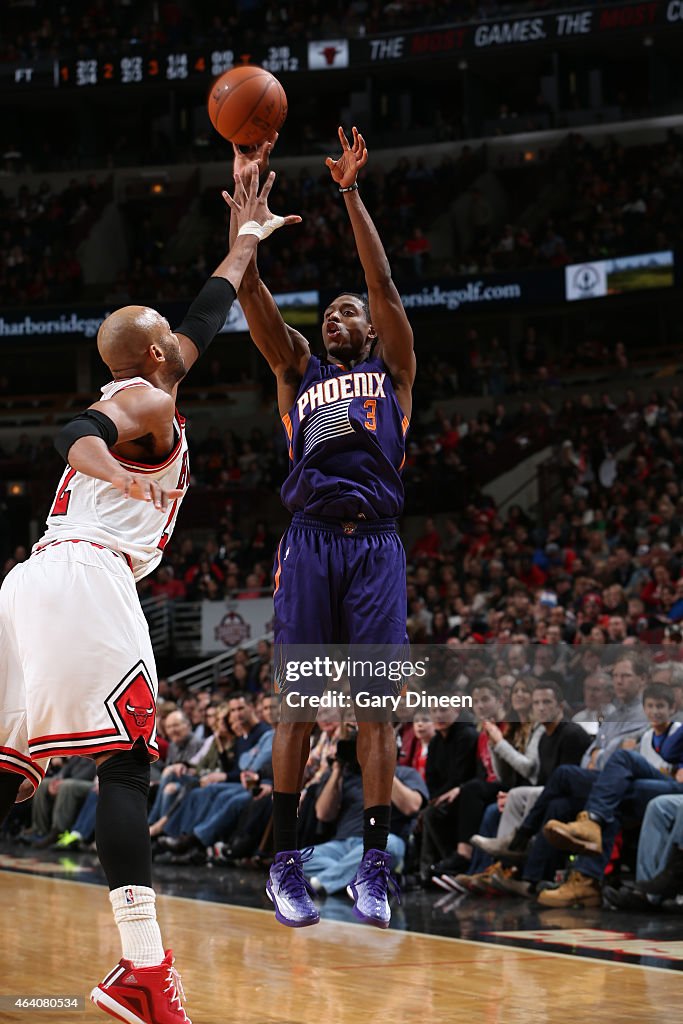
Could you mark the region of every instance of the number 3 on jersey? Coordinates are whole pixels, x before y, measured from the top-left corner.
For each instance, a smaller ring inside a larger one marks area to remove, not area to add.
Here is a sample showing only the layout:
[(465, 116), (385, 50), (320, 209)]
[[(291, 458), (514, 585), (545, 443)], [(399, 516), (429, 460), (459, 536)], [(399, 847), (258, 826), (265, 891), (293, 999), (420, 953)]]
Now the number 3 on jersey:
[[(159, 550), (163, 551), (168, 543), (174, 526), (180, 499), (175, 499), (172, 504), (161, 537), (157, 546)], [(189, 483), (189, 463), (187, 450), (184, 452), (183, 458), (176, 488), (185, 490)]]
[(50, 516), (62, 516), (67, 514), (71, 495), (70, 484), (77, 471), (70, 467), (65, 473), (59, 486), (52, 508), (50, 512)]
[(377, 401), (374, 399), (368, 399), (363, 403), (363, 407), (366, 411), (366, 419), (364, 424), (365, 428), (372, 431), (376, 431), (377, 427), (376, 415)]

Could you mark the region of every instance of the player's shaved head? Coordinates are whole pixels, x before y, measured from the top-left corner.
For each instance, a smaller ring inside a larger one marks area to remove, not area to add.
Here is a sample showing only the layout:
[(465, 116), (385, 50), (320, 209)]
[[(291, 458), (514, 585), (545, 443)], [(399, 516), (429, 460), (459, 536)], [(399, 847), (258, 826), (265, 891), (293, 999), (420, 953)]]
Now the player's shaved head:
[(161, 343), (169, 331), (167, 322), (157, 311), (145, 306), (130, 305), (115, 311), (100, 326), (97, 337), (98, 350), (102, 359), (115, 376), (119, 373), (142, 367), (150, 345)]

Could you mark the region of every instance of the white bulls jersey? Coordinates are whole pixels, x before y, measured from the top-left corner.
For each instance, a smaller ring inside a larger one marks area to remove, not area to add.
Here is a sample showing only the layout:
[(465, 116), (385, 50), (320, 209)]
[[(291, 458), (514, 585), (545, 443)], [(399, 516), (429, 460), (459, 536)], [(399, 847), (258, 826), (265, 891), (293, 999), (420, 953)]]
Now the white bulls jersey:
[[(67, 466), (59, 484), (46, 524), (46, 532), (33, 548), (34, 552), (47, 544), (70, 540), (89, 541), (122, 553), (128, 560), (136, 579), (141, 579), (156, 568), (173, 531), (182, 498), (176, 499), (163, 514), (153, 504), (127, 498), (109, 483), (85, 475)], [(173, 449), (164, 461), (153, 466), (132, 462), (112, 454), (128, 471), (150, 477), (165, 489), (187, 489), (189, 478), (188, 450), (183, 419), (176, 410), (174, 426), (175, 436)], [(138, 377), (107, 384), (102, 390), (102, 400), (108, 400), (124, 389), (135, 387), (154, 387), (147, 380)]]

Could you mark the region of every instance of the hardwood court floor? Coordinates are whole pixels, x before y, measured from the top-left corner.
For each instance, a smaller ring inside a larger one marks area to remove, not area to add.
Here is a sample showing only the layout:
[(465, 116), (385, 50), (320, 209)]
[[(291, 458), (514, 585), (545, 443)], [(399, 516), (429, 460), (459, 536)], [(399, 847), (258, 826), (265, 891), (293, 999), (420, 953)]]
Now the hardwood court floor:
[[(387, 931), (329, 921), (300, 931), (277, 926), (271, 913), (234, 906), (161, 895), (157, 901), (163, 936), (175, 951), (188, 999), (186, 1006), (194, 1024), (383, 1024), (413, 1020), (429, 1024), (577, 1024), (648, 1023), (683, 1002), (683, 975), (654, 968), (567, 957), (553, 953), (398, 931)], [(116, 963), (121, 953), (106, 893), (103, 887), (45, 877), (0, 872), (0, 995), (85, 995)], [(111, 1019), (88, 1003), (84, 1012), (1, 1011), (2, 1024), (94, 1024)]]

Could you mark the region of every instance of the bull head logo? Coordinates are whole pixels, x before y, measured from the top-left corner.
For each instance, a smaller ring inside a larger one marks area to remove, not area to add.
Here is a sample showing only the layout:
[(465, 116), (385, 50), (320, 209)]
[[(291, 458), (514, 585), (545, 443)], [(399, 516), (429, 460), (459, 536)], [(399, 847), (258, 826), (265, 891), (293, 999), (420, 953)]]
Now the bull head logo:
[(324, 58), (327, 65), (332, 66), (338, 53), (341, 52), (336, 46), (330, 45), (322, 49), (321, 53)]
[(156, 714), (156, 689), (144, 663), (141, 659), (118, 684), (106, 700), (107, 706), (117, 735), (128, 740), (132, 743), (141, 740), (156, 752), (155, 734)]
[(154, 707), (153, 705), (148, 708), (142, 707), (133, 707), (130, 703), (126, 703), (125, 708), (126, 712), (134, 717), (135, 723), (137, 727), (142, 728), (146, 725), (149, 718), (154, 712)]

